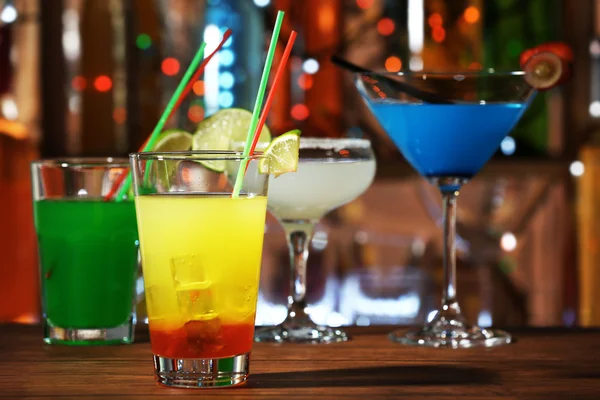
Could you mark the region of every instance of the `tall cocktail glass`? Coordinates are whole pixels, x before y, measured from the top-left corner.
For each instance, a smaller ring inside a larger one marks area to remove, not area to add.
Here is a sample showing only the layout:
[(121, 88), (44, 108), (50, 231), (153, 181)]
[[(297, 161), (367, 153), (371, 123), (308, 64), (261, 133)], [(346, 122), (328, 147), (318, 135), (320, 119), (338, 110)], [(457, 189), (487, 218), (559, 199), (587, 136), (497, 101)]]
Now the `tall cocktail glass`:
[(307, 262), (309, 247), (315, 225), (327, 213), (355, 199), (365, 191), (373, 181), (376, 168), (374, 155), (369, 141), (364, 139), (335, 139), (301, 138), (300, 143), (299, 163), (297, 172), (270, 178), (269, 184), (268, 210), (277, 218), (284, 228), (287, 238), (290, 256), (291, 275), (287, 317), (279, 326), (259, 328), (255, 336), (256, 341), (269, 342), (329, 343), (347, 340), (347, 335), (342, 329), (316, 325), (305, 311), (307, 305), (305, 301), (306, 290)]
[(391, 339), (404, 344), (439, 347), (454, 347), (494, 346), (511, 343), (511, 336), (504, 331), (481, 328), (468, 322), (462, 314), (457, 300), (456, 279), (456, 249), (455, 242), (457, 197), (461, 186), (469, 181), (483, 166), (495, 152), (504, 138), (517, 123), (537, 92), (525, 81), (523, 72), (494, 73), (480, 72), (458, 73), (437, 73), (413, 72), (409, 73), (365, 73), (356, 75), (355, 83), (363, 98), (380, 123), (411, 165), (430, 182), (438, 187), (442, 195), (444, 213), (443, 224), (444, 244), (443, 267), (444, 273), (442, 303), (434, 318), (424, 327), (407, 333), (400, 331), (390, 334)]
[(138, 238), (133, 198), (104, 201), (103, 196), (107, 194), (120, 173), (129, 169), (127, 160), (80, 158), (35, 161), (31, 164), (35, 229), (37, 233), (44, 326), (44, 341), (48, 343), (74, 344), (78, 345), (99, 344), (132, 343), (134, 336), (134, 289), (138, 263)]
[(256, 165), (262, 156), (258, 155), (250, 157), (250, 167), (244, 179), (240, 197), (232, 198), (232, 186), (225, 174), (213, 170), (221, 170), (225, 164), (238, 165), (242, 155), (238, 152), (201, 152), (151, 153), (137, 153), (130, 156), (134, 175), (135, 197), (151, 344), (154, 360), (156, 379), (161, 384), (178, 387), (224, 387), (245, 383), (249, 373), (250, 352), (252, 347), (267, 200), (268, 175), (258, 174)]

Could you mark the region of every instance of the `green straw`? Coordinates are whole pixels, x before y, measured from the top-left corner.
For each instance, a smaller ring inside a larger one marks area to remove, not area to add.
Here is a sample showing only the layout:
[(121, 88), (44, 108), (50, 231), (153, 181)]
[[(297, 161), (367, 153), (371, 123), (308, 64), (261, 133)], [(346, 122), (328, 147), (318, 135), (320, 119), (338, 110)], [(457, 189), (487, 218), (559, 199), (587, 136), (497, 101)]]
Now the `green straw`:
[[(157, 141), (159, 136), (163, 129), (174, 107), (185, 88), (204, 57), (204, 51), (207, 44), (203, 42), (196, 53), (192, 61), (178, 85), (161, 116), (158, 122), (152, 132), (150, 137), (142, 151), (145, 152), (153, 148)], [(127, 177), (116, 197), (115, 201), (120, 201), (130, 188), (132, 181), (132, 175), (130, 171)]]
[(258, 91), (250, 124), (248, 130), (246, 142), (243, 153), (243, 159), (239, 166), (237, 175), (232, 195), (233, 199), (239, 197), (244, 177), (249, 154), (253, 138), (253, 134), (255, 131), (259, 120), (259, 116), (263, 101), (273, 60), (284, 15), (284, 11), (278, 11), (276, 20), (262, 75)]

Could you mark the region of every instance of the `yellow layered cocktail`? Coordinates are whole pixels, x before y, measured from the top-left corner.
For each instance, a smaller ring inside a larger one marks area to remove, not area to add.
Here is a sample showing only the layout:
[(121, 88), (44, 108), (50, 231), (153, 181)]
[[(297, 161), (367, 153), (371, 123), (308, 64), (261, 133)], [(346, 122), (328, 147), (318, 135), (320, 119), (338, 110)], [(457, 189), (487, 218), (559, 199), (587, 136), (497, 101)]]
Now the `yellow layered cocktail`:
[(152, 350), (155, 355), (175, 359), (209, 359), (229, 357), (250, 352), (253, 340), (255, 316), (267, 199), (263, 196), (241, 196), (233, 199), (230, 194), (220, 193), (201, 194), (166, 193), (136, 197), (136, 204)]

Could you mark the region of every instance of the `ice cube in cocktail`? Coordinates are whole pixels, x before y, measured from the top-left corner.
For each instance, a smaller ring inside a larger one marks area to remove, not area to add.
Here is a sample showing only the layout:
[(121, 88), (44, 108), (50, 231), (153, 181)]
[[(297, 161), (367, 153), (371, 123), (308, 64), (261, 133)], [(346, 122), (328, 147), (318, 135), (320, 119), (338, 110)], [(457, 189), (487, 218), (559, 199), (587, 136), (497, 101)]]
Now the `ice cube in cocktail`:
[(179, 312), (183, 320), (183, 329), (186, 335), (188, 345), (198, 352), (214, 350), (218, 351), (224, 346), (221, 342), (223, 337), (222, 325), (216, 306), (217, 301), (216, 297), (217, 293), (212, 281), (207, 279), (207, 275), (197, 256), (193, 255), (175, 257), (171, 259), (171, 268)]

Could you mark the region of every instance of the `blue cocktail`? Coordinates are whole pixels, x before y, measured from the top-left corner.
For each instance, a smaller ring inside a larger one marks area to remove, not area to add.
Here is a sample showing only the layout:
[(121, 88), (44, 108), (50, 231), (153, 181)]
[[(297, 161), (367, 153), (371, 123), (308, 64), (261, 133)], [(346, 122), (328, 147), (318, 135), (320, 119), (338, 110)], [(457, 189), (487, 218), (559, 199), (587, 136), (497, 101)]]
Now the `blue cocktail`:
[(537, 92), (525, 81), (523, 72), (505, 73), (459, 73), (455, 74), (423, 73), (378, 74), (370, 73), (357, 74), (356, 84), (362, 96), (378, 120), (408, 161), (420, 174), (439, 187), (443, 197), (444, 213), (444, 286), (442, 306), (431, 321), (424, 328), (406, 333), (393, 332), (390, 336), (392, 340), (405, 344), (439, 347), (454, 347), (495, 346), (511, 342), (511, 336), (506, 332), (482, 328), (468, 323), (461, 313), (456, 296), (456, 262), (455, 258), (456, 202), (461, 186), (474, 176), (492, 156), (502, 141), (517, 123)]
[(526, 108), (525, 104), (517, 103), (481, 105), (477, 104), (460, 104), (452, 105), (426, 104), (378, 102), (371, 105), (371, 109), (385, 130), (405, 157), (420, 174), (427, 178), (448, 176), (470, 178), (476, 174), (497, 149), (502, 140), (517, 122)]

